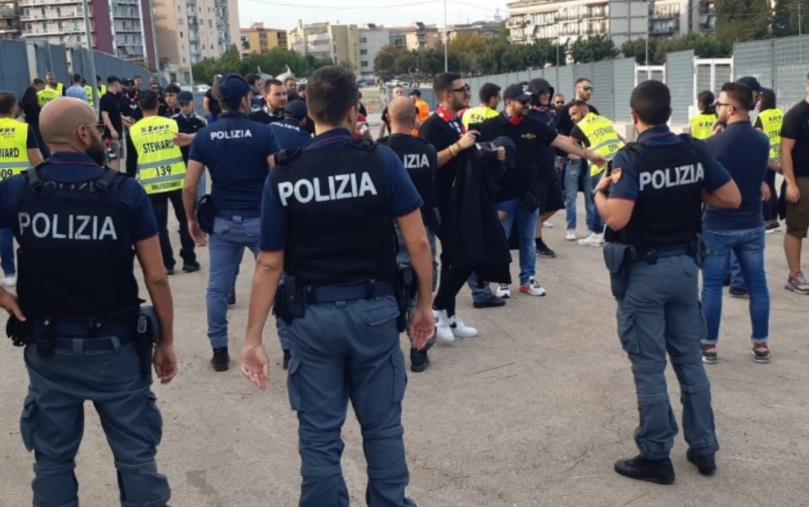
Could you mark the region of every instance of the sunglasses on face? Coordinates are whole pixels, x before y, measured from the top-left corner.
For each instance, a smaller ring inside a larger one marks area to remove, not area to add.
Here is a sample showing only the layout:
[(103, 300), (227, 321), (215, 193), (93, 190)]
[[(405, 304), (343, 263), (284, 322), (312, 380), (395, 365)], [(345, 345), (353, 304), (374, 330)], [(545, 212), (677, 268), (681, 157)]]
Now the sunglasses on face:
[(463, 86), (458, 88), (452, 89), (451, 89), (448, 91), (455, 92), (459, 92), (457, 93), (464, 92), (469, 92), (471, 88), (470, 87), (467, 83)]
[(594, 86), (585, 86), (584, 85), (583, 90), (592, 92), (594, 88), (592, 87)]

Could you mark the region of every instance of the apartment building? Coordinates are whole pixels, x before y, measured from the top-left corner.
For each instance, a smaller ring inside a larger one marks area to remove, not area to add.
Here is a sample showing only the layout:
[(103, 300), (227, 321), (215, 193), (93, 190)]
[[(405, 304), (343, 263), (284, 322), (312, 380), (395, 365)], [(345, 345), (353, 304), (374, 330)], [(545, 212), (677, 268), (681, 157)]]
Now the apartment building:
[(241, 45), (240, 31), (238, 21), (238, 7), (237, 0), (152, 0), (155, 14), (159, 57), (158, 68), (169, 80), (190, 83), (192, 79), (191, 66), (206, 58), (219, 58), (234, 44), (237, 48)]
[(503, 25), (501, 21), (479, 21), (474, 23), (459, 24), (448, 27), (447, 34), (448, 39), (451, 43), (459, 34), (473, 34), (482, 36), (486, 38), (493, 39), (499, 37), (502, 31)]
[(264, 27), (263, 23), (254, 23), (250, 28), (241, 28), (241, 49), (243, 55), (256, 54), (264, 54), (275, 48), (288, 49), (286, 30), (282, 30)]
[[(152, 63), (156, 60), (155, 41), (150, 0), (101, 0), (91, 2), (89, 14), (93, 39), (93, 46), (97, 49), (124, 59)], [(37, 41), (41, 40), (56, 44), (86, 45), (86, 41), (83, 6), (81, 0), (18, 0), (21, 35), (27, 40)]]
[(650, 37), (676, 37), (692, 32), (703, 32), (712, 30), (715, 24), (714, 1), (695, 0), (519, 0), (508, 4), (510, 15), (507, 22), (511, 40), (516, 43), (529, 43), (540, 40), (548, 40), (562, 44), (591, 36), (609, 35), (618, 47), (630, 39)]
[(360, 56), (359, 29), (357, 25), (337, 25), (326, 22), (306, 24), (299, 21), (298, 26), (288, 33), (288, 40), (289, 48), (302, 55), (310, 55), (318, 59), (330, 61), (335, 64), (347, 65), (357, 73), (360, 69)]
[(359, 43), (359, 59), (358, 74), (368, 76), (373, 75), (374, 71), (374, 60), (381, 49), (391, 43), (391, 34), (389, 30), (383, 27), (372, 24), (360, 26), (358, 31)]
[(0, 2), (0, 39), (15, 39), (19, 38), (21, 33), (20, 26), (20, 14), (18, 4), (16, 0), (4, 0)]

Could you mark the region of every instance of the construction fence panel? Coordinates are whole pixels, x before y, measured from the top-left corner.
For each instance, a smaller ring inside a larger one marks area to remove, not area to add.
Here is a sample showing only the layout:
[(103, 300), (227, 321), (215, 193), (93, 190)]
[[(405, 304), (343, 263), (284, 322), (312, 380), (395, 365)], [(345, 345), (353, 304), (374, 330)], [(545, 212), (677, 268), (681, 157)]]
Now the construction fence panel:
[(30, 84), (27, 52), (25, 41), (9, 40), (0, 42), (0, 62), (4, 62), (0, 66), (0, 89), (14, 92), (19, 99)]
[(71, 77), (68, 68), (66, 49), (64, 45), (58, 44), (49, 44), (48, 47), (50, 55), (50, 69), (55, 75), (58, 81), (65, 84), (65, 86), (69, 86), (71, 82)]
[(574, 98), (574, 75), (572, 66), (562, 66), (557, 68), (558, 78), (557, 86), (555, 87), (557, 92), (564, 95), (568, 102)]
[(806, 93), (807, 71), (809, 71), (809, 36), (796, 37), (777, 39), (774, 44), (775, 82), (775, 89), (778, 103), (787, 109), (805, 99)]
[(734, 79), (744, 76), (751, 76), (756, 77), (763, 86), (770, 87), (774, 86), (775, 73), (774, 40), (747, 42), (734, 44), (733, 51), (733, 58), (735, 74)]
[(614, 103), (613, 115), (612, 117), (615, 122), (630, 122), (631, 118), (629, 105), (630, 101), (631, 93), (634, 87), (635, 60), (631, 58), (622, 59), (614, 61), (613, 77)]
[(599, 111), (601, 115), (603, 115), (614, 120), (615, 116), (614, 99), (615, 94), (614, 81), (614, 61), (605, 61), (592, 64), (592, 70), (591, 79), (594, 87), (594, 91), (591, 102)]
[(692, 103), (694, 95), (693, 89), (694, 85), (693, 72), (695, 54), (693, 50), (684, 51), (669, 53), (666, 59), (666, 73), (667, 83), (671, 93), (672, 105), (672, 112), (671, 123), (675, 125), (686, 125), (689, 120), (689, 107)]

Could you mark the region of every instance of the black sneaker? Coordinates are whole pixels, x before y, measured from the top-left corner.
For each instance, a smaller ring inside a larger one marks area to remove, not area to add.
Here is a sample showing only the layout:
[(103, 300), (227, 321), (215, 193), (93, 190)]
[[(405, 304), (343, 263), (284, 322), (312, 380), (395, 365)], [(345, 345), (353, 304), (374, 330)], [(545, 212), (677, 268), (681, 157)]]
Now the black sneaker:
[(232, 293), (228, 298), (227, 304), (229, 305), (227, 306), (232, 306), (236, 304), (236, 300), (235, 293)]
[(542, 239), (538, 238), (536, 240), (536, 249), (537, 253), (540, 257), (551, 258), (556, 258), (556, 253), (552, 249), (547, 246)]
[(687, 459), (698, 468), (700, 474), (707, 476), (711, 476), (715, 474), (717, 468), (715, 462), (715, 453), (700, 454), (696, 454), (692, 449), (688, 449), (687, 454)]
[(182, 269), (184, 272), (189, 273), (195, 272), (201, 270), (201, 265), (197, 262), (196, 261), (192, 262), (184, 263)]
[(175, 270), (174, 267), (166, 267), (166, 274), (170, 276), (175, 274)]
[(734, 297), (741, 298), (745, 298), (749, 297), (749, 293), (748, 289), (739, 287), (735, 287), (731, 286), (729, 289), (729, 294)]
[(718, 356), (717, 349), (716, 345), (710, 344), (703, 344), (702, 347), (702, 358), (704, 363), (710, 364), (714, 364), (718, 362)]
[(675, 479), (675, 472), (671, 460), (667, 458), (659, 460), (652, 460), (644, 458), (640, 455), (631, 459), (617, 461), (614, 466), (614, 470), (619, 474), (629, 478), (663, 484), (672, 484)]
[(418, 350), (414, 348), (411, 348), (410, 351), (411, 371), (415, 373), (422, 372), (429, 366), (430, 362), (428, 355), (427, 350)]
[(290, 351), (286, 349), (283, 349), (283, 357), (282, 366), (284, 370), (288, 370), (288, 367), (291, 356)]
[(213, 356), (211, 360), (211, 363), (215, 371), (220, 372), (227, 371), (229, 368), (229, 355), (227, 347), (222, 347), (213, 349)]
[(753, 356), (753, 360), (757, 363), (765, 364), (770, 362), (770, 352), (767, 344), (765, 343), (754, 344), (752, 352)]
[(473, 302), (473, 307), (478, 309), (487, 308), (501, 307), (506, 305), (505, 299), (497, 296), (491, 293), (490, 297), (484, 300), (476, 301)]

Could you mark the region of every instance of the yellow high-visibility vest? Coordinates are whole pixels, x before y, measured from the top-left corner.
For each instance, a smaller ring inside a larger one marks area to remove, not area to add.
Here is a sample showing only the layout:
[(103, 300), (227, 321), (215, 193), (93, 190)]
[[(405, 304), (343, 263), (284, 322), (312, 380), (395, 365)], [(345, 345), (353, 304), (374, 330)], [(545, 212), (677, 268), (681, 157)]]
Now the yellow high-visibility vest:
[(178, 125), (175, 120), (158, 116), (152, 116), (141, 119), (130, 128), (130, 134), (138, 155), (137, 171), (137, 178), (148, 194), (156, 194), (183, 189), (186, 168), (180, 148), (173, 142), (179, 131)]
[(20, 174), (29, 168), (31, 164), (29, 158), (27, 145), (29, 132), (27, 124), (12, 118), (0, 118), (0, 180), (4, 180), (10, 177)]
[(693, 118), (690, 123), (691, 125), (691, 136), (696, 139), (700, 140), (704, 140), (712, 137), (714, 133), (713, 129), (718, 119), (715, 114), (711, 114), (701, 113)]
[[(609, 119), (591, 112), (586, 115), (577, 125), (588, 139), (591, 150), (606, 160), (611, 161), (624, 144), (613, 124)], [(591, 164), (590, 172), (591, 176), (596, 176), (602, 173), (607, 167)]]
[(107, 92), (107, 85), (102, 84), (98, 86), (100, 91), (99, 97), (103, 97)]
[(63, 95), (63, 86), (60, 82), (55, 89), (50, 87), (46, 85), (43, 89), (37, 92), (37, 96), (38, 102), (40, 107), (44, 107), (50, 101), (60, 97)]
[(470, 124), (479, 124), (489, 119), (499, 116), (500, 113), (493, 109), (483, 105), (471, 108), (470, 108), (465, 111), (462, 117), (463, 126), (468, 129)]
[(773, 108), (762, 112), (759, 114), (764, 132), (770, 140), (770, 159), (780, 159), (781, 149), (781, 133), (784, 117), (784, 111), (777, 108)]
[(94, 106), (94, 97), (93, 99), (94, 88), (88, 85), (86, 85), (83, 87), (86, 94), (88, 103), (90, 106)]

